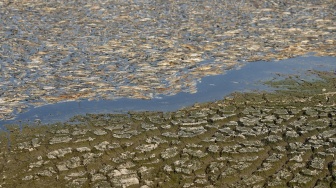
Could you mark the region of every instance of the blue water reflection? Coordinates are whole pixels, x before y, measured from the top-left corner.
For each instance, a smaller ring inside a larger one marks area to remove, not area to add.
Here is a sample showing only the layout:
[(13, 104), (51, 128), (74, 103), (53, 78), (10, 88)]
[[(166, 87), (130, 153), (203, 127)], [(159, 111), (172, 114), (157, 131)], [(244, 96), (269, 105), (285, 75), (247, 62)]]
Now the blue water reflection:
[[(236, 91), (269, 90), (273, 89), (262, 84), (262, 81), (270, 80), (280, 74), (291, 74), (304, 75), (309, 70), (336, 71), (336, 57), (317, 57), (311, 56), (309, 57), (299, 57), (280, 61), (266, 62), (262, 61), (249, 63), (241, 63), (240, 66), (228, 71), (221, 75), (204, 77), (197, 85), (197, 93), (192, 94), (183, 92), (172, 96), (162, 96), (149, 100), (144, 100), (124, 98), (113, 100), (90, 101), (86, 100), (59, 103), (47, 105), (35, 108), (32, 107), (25, 112), (17, 115), (16, 119), (7, 121), (0, 121), (0, 129), (5, 124), (39, 121), (43, 123), (51, 123), (59, 121), (64, 121), (75, 115), (90, 113), (124, 113), (128, 111), (173, 111), (183, 107), (189, 106), (197, 102), (199, 103), (218, 100), (231, 93)], [(306, 74), (305, 79), (313, 79), (315, 78)]]

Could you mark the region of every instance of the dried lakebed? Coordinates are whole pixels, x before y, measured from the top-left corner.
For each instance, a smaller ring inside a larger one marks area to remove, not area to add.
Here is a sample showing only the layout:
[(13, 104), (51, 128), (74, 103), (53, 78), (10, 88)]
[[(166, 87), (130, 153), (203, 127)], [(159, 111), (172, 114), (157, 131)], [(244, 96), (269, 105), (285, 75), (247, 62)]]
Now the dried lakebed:
[(126, 114), (95, 114), (83, 116), (76, 116), (67, 122), (48, 126), (23, 127), (21, 131), (17, 126), (9, 126), (10, 133), (1, 132), (0, 169), (0, 186), (6, 187), (143, 187), (275, 187), (335, 187), (336, 169), (336, 77), (334, 71), (314, 72), (322, 79), (313, 81), (293, 77), (271, 81), (270, 85), (282, 89), (275, 92), (235, 93), (219, 101), (194, 105), (174, 112), (130, 112)]

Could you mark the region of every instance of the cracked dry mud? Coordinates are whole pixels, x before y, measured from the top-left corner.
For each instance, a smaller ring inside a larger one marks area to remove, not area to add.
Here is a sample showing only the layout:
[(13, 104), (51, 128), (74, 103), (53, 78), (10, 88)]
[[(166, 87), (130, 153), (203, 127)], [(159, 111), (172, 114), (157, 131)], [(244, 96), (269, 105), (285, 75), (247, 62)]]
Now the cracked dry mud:
[(103, 114), (76, 116), (67, 122), (48, 126), (23, 127), (21, 131), (16, 125), (8, 126), (10, 134), (3, 132), (1, 136), (0, 171), (0, 187), (140, 187), (144, 188), (151, 187), (317, 187), (336, 187), (336, 119), (335, 74), (331, 72), (319, 73), (323, 80), (305, 82), (299, 79), (287, 79), (271, 82), (273, 86), (285, 87), (287, 88), (273, 93), (260, 92), (256, 93), (236, 93), (220, 101), (210, 103), (200, 104), (173, 112), (130, 112), (126, 114)]

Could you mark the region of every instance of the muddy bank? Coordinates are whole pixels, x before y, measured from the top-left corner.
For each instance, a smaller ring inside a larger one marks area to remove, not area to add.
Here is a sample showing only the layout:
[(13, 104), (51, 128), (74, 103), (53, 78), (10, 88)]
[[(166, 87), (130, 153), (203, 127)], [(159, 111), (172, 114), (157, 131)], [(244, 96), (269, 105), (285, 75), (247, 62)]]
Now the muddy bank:
[(334, 155), (336, 151), (336, 74), (332, 71), (326, 72), (313, 72), (322, 79), (311, 81), (292, 76), (267, 83), (280, 89), (274, 92), (236, 93), (216, 102), (198, 104), (172, 112), (130, 112), (126, 114), (95, 114), (83, 116), (76, 116), (67, 122), (48, 126), (24, 126), (21, 132), (18, 126), (9, 126), (10, 133), (1, 132), (0, 169), (0, 186), (5, 187), (42, 187), (46, 186), (61, 187), (182, 187), (293, 187), (335, 187), (336, 169), (336, 159)]

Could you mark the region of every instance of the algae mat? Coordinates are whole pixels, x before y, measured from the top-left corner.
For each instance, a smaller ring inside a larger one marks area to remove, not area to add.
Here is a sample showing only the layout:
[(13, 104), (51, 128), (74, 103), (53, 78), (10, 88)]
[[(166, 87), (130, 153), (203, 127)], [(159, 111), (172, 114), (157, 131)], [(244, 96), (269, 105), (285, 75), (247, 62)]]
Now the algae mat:
[(299, 77), (290, 77), (270, 82), (271, 86), (282, 88), (277, 92), (235, 93), (219, 101), (200, 104), (173, 112), (130, 112), (126, 114), (96, 114), (74, 117), (66, 123), (47, 126), (24, 127), (21, 131), (17, 126), (9, 126), (10, 133), (2, 132), (1, 139), (0, 168), (0, 187), (143, 187), (301, 187), (335, 187), (336, 169), (335, 157), (336, 147), (336, 79), (334, 71), (327, 72), (315, 72), (321, 79), (307, 82)]

